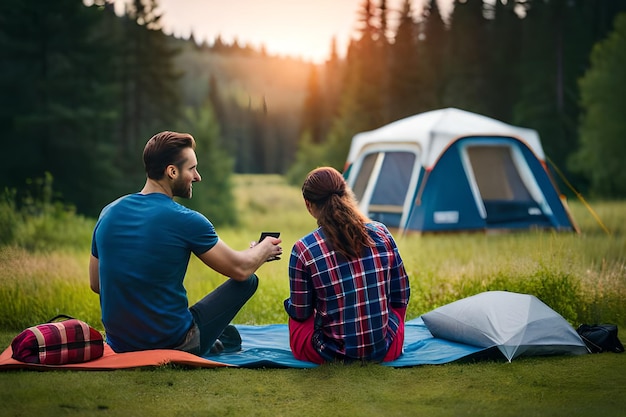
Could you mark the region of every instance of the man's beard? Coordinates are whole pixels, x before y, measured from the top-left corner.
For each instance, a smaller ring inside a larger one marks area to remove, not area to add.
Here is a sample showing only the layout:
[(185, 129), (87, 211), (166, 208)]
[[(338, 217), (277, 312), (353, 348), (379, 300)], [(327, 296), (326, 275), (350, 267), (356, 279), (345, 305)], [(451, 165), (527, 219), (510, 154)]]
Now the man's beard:
[(184, 180), (180, 179), (172, 184), (172, 193), (174, 197), (179, 197), (188, 199), (192, 199), (192, 183), (188, 186)]

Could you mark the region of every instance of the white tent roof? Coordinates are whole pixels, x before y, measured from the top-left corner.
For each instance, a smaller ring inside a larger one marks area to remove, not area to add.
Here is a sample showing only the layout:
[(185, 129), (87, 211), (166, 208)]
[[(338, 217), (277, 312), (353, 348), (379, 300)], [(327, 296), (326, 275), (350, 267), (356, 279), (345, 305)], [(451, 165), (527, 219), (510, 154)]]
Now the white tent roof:
[(421, 150), (420, 157), (422, 165), (426, 167), (431, 166), (448, 146), (450, 142), (460, 137), (481, 135), (488, 136), (511, 136), (522, 140), (536, 155), (540, 159), (544, 161), (545, 157), (538, 133), (535, 130), (513, 126), (485, 116), (454, 108), (447, 108), (427, 112), (405, 118), (371, 131), (359, 133), (354, 136), (348, 156), (347, 162), (352, 163), (363, 148), (371, 145), (385, 143), (392, 144), (413, 143), (418, 145)]

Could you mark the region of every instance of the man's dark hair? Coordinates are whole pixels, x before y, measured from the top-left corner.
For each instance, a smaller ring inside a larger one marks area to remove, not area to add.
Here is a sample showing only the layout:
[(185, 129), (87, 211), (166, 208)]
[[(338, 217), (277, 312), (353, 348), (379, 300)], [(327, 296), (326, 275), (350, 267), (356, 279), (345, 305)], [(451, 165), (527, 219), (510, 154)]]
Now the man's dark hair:
[(191, 134), (168, 131), (164, 131), (155, 135), (146, 143), (143, 154), (144, 168), (149, 179), (159, 180), (163, 178), (166, 166), (173, 165), (180, 168), (185, 161), (181, 156), (182, 150), (186, 148), (190, 148), (195, 149), (195, 141)]

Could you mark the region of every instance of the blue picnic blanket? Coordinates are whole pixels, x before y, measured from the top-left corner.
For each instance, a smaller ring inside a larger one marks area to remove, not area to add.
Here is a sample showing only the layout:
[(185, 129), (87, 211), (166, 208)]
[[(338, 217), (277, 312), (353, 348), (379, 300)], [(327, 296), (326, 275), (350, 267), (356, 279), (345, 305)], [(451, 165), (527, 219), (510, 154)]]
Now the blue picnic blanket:
[[(205, 356), (206, 359), (247, 368), (257, 368), (261, 367), (274, 368), (312, 368), (319, 365), (295, 359), (289, 347), (288, 324), (273, 324), (260, 326), (250, 325), (236, 325), (242, 337), (242, 351)], [(433, 337), (421, 318), (416, 318), (405, 323), (405, 340), (403, 353), (397, 360), (382, 363), (383, 366), (400, 367), (408, 367), (431, 364), (442, 364), (451, 362), (474, 355), (487, 350), (484, 348), (457, 343), (443, 339)]]

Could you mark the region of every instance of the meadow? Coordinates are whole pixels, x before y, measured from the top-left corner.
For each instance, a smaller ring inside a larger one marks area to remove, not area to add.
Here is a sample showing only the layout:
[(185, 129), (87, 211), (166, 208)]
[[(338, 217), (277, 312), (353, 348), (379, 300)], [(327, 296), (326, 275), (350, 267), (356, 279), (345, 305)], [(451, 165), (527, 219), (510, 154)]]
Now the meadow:
[[(431, 416), (498, 415), (575, 416), (598, 412), (604, 415), (623, 415), (626, 355), (609, 353), (576, 357), (521, 358), (511, 363), (492, 361), (395, 369), (372, 365), (325, 365), (311, 370), (243, 369), (187, 370), (169, 366), (154, 369), (107, 372), (44, 372), (20, 371), (0, 372), (0, 415), (7, 415), (137, 415), (332, 415), (427, 415)], [(570, 200), (570, 207), (581, 234), (534, 231), (490, 235), (466, 233), (447, 235), (396, 235), (396, 239), (410, 277), (412, 293), (407, 316), (412, 319), (441, 305), (487, 290), (505, 290), (533, 294), (567, 319), (575, 327), (581, 323), (616, 323), (622, 330), (626, 324), (626, 202), (591, 202), (595, 216), (582, 202)], [(89, 290), (87, 270), (92, 219), (75, 219), (68, 225), (57, 219), (51, 224), (30, 226), (19, 233), (48, 234), (50, 243), (39, 249), (23, 245), (0, 246), (0, 347), (5, 348), (20, 330), (63, 313), (85, 320), (100, 330), (98, 297)], [(282, 260), (263, 265), (258, 272), (261, 282), (257, 293), (236, 318), (235, 323), (256, 324), (287, 323), (281, 302), (288, 296), (287, 259), (292, 243), (316, 225), (306, 211), (298, 187), (289, 187), (281, 176), (242, 175), (234, 177), (237, 207), (241, 223), (237, 228), (218, 229), (221, 238), (234, 248), (244, 248), (263, 231), (280, 231), (286, 253)], [(192, 257), (185, 282), (192, 303), (224, 280)], [(72, 242), (63, 242), (63, 236), (72, 236)]]

